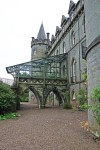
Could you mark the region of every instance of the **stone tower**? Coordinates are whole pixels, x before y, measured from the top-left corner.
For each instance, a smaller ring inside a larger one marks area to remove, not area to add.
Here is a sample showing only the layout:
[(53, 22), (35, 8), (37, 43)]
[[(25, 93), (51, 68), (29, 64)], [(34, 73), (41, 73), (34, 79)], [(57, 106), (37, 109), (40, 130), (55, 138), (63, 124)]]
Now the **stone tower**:
[(33, 36), (32, 38), (31, 45), (31, 60), (34, 60), (44, 58), (46, 57), (46, 52), (47, 50), (49, 37), (47, 35), (47, 39), (46, 37), (44, 28), (43, 23), (41, 24), (36, 40)]
[[(98, 86), (100, 86), (100, 0), (84, 0), (85, 12), (85, 20), (87, 40), (87, 48), (86, 52), (87, 66), (88, 84), (88, 99), (89, 105), (94, 105), (94, 102), (91, 97), (91, 93), (94, 88)], [(98, 126), (96, 120), (94, 119), (92, 111), (90, 111), (89, 110), (88, 115), (89, 126), (92, 132), (98, 136), (100, 136), (100, 132), (98, 128)]]
[[(33, 61), (38, 59), (45, 58), (46, 57), (46, 53), (50, 39), (49, 41), (49, 33), (47, 33), (47, 38), (46, 36), (44, 28), (43, 23), (41, 24), (36, 40), (33, 36), (32, 38), (31, 45), (31, 60)], [(29, 102), (36, 104), (37, 104), (37, 101), (35, 97), (34, 92), (33, 94), (30, 90), (29, 93)]]

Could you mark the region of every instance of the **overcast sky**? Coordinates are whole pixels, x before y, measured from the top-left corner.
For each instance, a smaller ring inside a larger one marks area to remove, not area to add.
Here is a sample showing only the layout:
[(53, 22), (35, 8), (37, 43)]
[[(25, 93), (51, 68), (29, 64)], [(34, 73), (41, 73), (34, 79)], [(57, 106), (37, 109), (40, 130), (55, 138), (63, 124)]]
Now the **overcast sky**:
[[(31, 37), (35, 37), (36, 39), (41, 23), (42, 22), (43, 22), (46, 34), (48, 32), (49, 32), (51, 37), (52, 34), (55, 34), (56, 26), (60, 26), (61, 22), (62, 15), (68, 16), (68, 12), (69, 4), (70, 0), (0, 0), (0, 77), (7, 78), (12, 78), (12, 76), (8, 74), (7, 73), (5, 67), (25, 62), (30, 61), (31, 57)], [(75, 3), (79, 0), (74, 0)]]

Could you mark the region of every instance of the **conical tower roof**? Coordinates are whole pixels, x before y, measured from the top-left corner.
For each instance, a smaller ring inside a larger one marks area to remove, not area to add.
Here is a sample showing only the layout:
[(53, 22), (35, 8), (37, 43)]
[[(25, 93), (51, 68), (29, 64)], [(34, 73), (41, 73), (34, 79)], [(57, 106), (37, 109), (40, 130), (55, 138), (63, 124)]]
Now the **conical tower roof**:
[(46, 39), (46, 37), (44, 27), (42, 22), (37, 36), (37, 39), (41, 39), (42, 40)]

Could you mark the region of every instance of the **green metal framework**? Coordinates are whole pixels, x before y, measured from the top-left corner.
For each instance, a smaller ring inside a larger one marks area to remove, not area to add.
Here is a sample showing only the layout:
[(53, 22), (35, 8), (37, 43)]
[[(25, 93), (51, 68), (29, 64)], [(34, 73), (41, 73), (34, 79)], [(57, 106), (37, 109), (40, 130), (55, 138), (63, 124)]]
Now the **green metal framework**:
[(64, 84), (67, 79), (68, 72), (67, 67), (68, 69), (67, 57), (67, 53), (62, 54), (53, 56), (52, 56), (45, 58), (32, 61), (31, 61), (24, 63), (19, 64), (12, 66), (6, 67), (7, 73), (13, 75), (14, 79), (16, 78), (18, 83), (24, 82), (22, 83), (36, 84), (40, 85), (41, 84), (55, 84), (53, 83), (60, 84), (58, 85)]

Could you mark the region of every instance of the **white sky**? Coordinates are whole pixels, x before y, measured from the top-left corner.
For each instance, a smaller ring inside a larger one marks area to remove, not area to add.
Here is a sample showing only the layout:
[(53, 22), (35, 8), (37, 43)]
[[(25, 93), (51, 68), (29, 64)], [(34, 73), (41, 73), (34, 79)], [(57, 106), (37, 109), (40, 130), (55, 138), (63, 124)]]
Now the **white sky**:
[[(7, 78), (12, 78), (11, 74), (7, 74), (5, 67), (22, 63), (29, 61), (30, 61), (31, 57), (31, 37), (35, 37), (36, 39), (41, 23), (42, 22), (43, 22), (46, 34), (48, 32), (49, 32), (51, 37), (52, 34), (55, 34), (56, 26), (60, 26), (61, 22), (62, 15), (69, 16), (67, 15), (68, 11), (69, 5), (70, 0), (0, 0), (0, 77)], [(74, 0), (75, 3), (79, 0)]]

